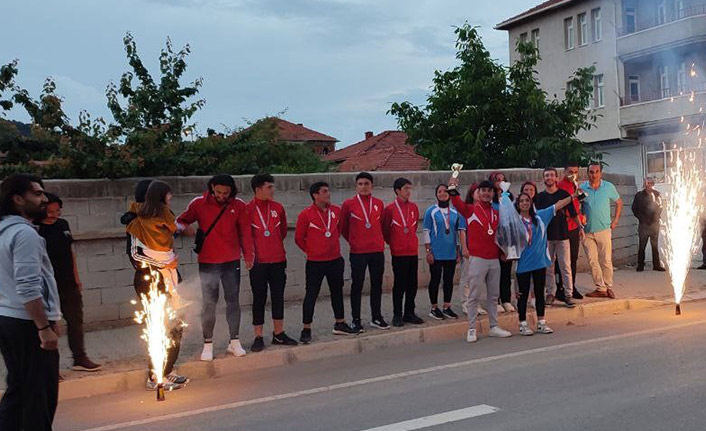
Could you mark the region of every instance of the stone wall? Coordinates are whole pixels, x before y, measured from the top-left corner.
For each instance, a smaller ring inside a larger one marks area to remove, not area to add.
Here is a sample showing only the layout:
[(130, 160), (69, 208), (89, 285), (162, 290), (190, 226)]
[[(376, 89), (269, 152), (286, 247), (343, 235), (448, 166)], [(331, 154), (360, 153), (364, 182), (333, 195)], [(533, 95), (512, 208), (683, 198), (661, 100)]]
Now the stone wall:
[[(48, 180), (45, 185), (48, 190), (59, 194), (64, 202), (63, 217), (69, 221), (76, 241), (77, 264), (84, 287), (84, 312), (86, 323), (100, 324), (131, 319), (135, 308), (129, 301), (135, 298), (132, 287), (133, 271), (125, 252), (125, 233), (119, 219), (132, 199), (134, 186), (139, 179), (115, 180)], [(298, 213), (311, 203), (308, 193), (309, 185), (317, 181), (328, 181), (332, 189), (332, 202), (338, 204), (354, 194), (354, 173), (323, 173), (298, 175), (276, 175), (276, 199), (284, 205), (287, 212), (290, 232), (286, 240), (288, 268), (287, 300), (303, 299), (305, 255), (293, 244), (293, 229)], [(636, 222), (629, 208), (636, 190), (633, 176), (606, 175), (606, 179), (615, 183), (626, 204), (620, 225), (613, 233), (614, 260), (616, 265), (634, 261), (636, 253)], [(448, 172), (375, 173), (375, 195), (387, 203), (393, 199), (392, 184), (395, 178), (403, 176), (414, 182), (413, 200), (419, 205), (421, 212), (434, 203), (434, 190), (437, 184), (445, 182), (449, 176)], [(182, 212), (190, 200), (204, 191), (207, 177), (166, 177), (161, 179), (169, 183), (174, 193), (172, 204), (175, 214)], [(175, 246), (180, 257), (180, 270), (198, 300), (197, 256), (191, 252), (192, 242), (190, 238), (176, 238)], [(512, 169), (503, 171), (513, 184), (512, 191), (516, 193), (523, 180), (534, 180), (542, 190), (541, 170)], [(240, 197), (247, 202), (253, 197), (249, 186), (250, 176), (235, 177)], [(464, 171), (459, 179), (466, 185), (487, 178), (489, 171)], [(247, 272), (243, 270), (241, 304), (246, 305), (252, 303)], [(424, 254), (420, 243), (419, 284), (423, 287), (429, 280), (428, 266), (422, 261)], [(385, 290), (391, 289), (392, 278), (388, 251), (384, 283)], [(341, 240), (344, 258), (348, 256), (347, 242)], [(348, 262), (346, 272), (346, 291), (350, 284)], [(586, 269), (582, 250), (580, 269)], [(425, 304), (426, 298), (420, 294), (418, 303)]]

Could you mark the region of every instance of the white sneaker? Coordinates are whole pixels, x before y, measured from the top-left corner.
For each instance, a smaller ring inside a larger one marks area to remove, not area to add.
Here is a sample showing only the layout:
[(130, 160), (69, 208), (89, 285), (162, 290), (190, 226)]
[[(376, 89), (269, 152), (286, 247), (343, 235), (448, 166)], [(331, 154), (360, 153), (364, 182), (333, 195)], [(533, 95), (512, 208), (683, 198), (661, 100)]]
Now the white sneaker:
[(529, 336), (533, 335), (533, 331), (529, 328), (528, 323), (525, 321), (521, 321), (519, 327), (519, 334), (525, 336)]
[(477, 314), (480, 315), (487, 315), (487, 311), (480, 306), (478, 308)]
[(514, 306), (511, 303), (507, 302), (505, 303), (503, 303), (502, 306), (505, 312), (511, 313), (516, 311)]
[(467, 333), (466, 341), (469, 343), (473, 343), (477, 341), (476, 329), (469, 329)]
[(211, 342), (209, 343), (204, 343), (204, 345), (200, 358), (201, 361), (212, 361), (213, 359), (213, 343)]
[(537, 332), (543, 334), (551, 334), (554, 332), (547, 324), (545, 320), (539, 320), (538, 323), (537, 328)]
[(498, 304), (497, 306), (497, 310), (498, 314), (506, 312), (505, 311), (505, 310), (501, 304)]
[(508, 331), (505, 330), (498, 326), (494, 326), (492, 327), (491, 327), (488, 333), (489, 338), (490, 337), (494, 337), (503, 338), (511, 337), (512, 334)]
[(246, 351), (242, 347), (239, 339), (234, 339), (236, 340), (230, 340), (229, 344), (227, 348), (227, 353), (231, 354), (237, 357), (242, 357), (246, 355)]

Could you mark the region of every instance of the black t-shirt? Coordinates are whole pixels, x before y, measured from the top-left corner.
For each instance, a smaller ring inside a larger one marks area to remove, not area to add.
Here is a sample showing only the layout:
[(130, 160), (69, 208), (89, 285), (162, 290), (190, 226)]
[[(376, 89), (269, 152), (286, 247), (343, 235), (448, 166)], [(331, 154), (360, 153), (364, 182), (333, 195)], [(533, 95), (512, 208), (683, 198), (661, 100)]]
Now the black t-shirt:
[(57, 285), (61, 288), (67, 286), (75, 285), (75, 278), (73, 265), (72, 244), (73, 240), (69, 225), (67, 221), (60, 218), (53, 224), (39, 224), (38, 229), (39, 234), (45, 239), (47, 252), (53, 268)]
[[(547, 236), (548, 240), (565, 240), (569, 239), (569, 232), (568, 228), (567, 217), (576, 217), (577, 213), (573, 205), (569, 204), (558, 212), (552, 220), (547, 228)], [(555, 193), (549, 193), (545, 191), (537, 194), (534, 199), (534, 204), (537, 209), (543, 209), (555, 204), (561, 200), (571, 196), (568, 192), (562, 189), (558, 189)]]

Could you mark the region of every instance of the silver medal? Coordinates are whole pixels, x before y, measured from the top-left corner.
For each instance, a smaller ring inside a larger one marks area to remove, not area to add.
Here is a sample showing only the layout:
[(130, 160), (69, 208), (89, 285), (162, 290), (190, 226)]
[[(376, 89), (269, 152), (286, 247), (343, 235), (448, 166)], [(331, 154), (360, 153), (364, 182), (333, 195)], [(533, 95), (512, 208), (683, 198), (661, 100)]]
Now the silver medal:
[(365, 226), (368, 230), (369, 229), (372, 227), (371, 223), (366, 223)]
[(408, 233), (409, 231), (409, 229), (405, 227), (404, 229), (404, 233)]
[(487, 231), (489, 235), (493, 235), (494, 232), (492, 228), (488, 228), (488, 231)]
[(266, 237), (270, 237), (271, 233), (269, 230), (265, 230), (264, 232), (264, 236)]
[(326, 231), (325, 233), (325, 237), (329, 238), (330, 236), (331, 238), (332, 234), (330, 231)]

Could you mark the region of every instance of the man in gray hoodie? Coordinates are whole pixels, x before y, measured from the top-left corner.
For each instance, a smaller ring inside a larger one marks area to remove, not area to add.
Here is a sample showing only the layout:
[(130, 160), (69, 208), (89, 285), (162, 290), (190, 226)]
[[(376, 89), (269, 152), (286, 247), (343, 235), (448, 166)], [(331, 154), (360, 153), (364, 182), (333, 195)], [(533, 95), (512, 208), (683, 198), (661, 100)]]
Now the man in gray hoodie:
[(50, 260), (47, 254), (44, 240), (39, 235), (31, 221), (45, 216), (47, 198), (44, 194), (42, 181), (37, 177), (25, 174), (12, 174), (0, 184), (0, 349), (8, 372), (7, 388), (0, 404), (0, 431), (33, 430), (51, 430), (58, 397), (59, 363), (58, 345), (59, 329), (58, 322), (61, 318), (59, 297)]

